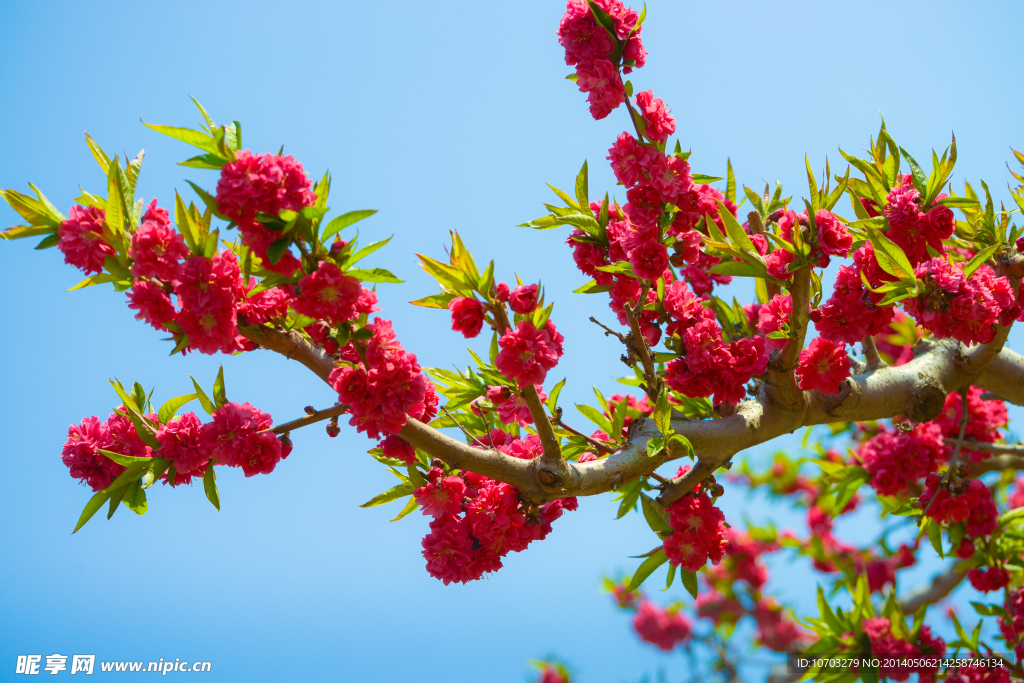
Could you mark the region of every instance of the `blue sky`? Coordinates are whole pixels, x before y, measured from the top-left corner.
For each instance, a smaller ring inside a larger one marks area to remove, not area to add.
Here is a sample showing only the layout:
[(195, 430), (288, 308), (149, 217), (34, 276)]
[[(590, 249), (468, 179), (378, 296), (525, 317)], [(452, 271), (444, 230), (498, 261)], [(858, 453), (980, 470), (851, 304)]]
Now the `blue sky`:
[[(89, 492), (70, 479), (58, 456), (69, 424), (116, 405), (107, 379), (138, 380), (161, 399), (190, 392), (189, 373), (208, 387), (224, 360), (229, 399), (254, 402), (282, 421), (334, 400), (324, 385), (294, 364), (262, 352), (235, 357), (177, 356), (105, 286), (66, 293), (81, 277), (54, 251), (35, 253), (27, 242), (0, 245), (5, 392), (0, 397), (2, 458), (0, 546), (5, 548), (0, 597), (0, 679), (8, 676), (17, 654), (94, 653), (101, 659), (200, 659), (214, 662), (209, 680), (364, 679), (439, 681), (523, 681), (527, 659), (558, 652), (587, 683), (635, 680), (661, 667), (678, 679), (685, 661), (639, 643), (598, 587), (602, 574), (630, 570), (655, 539), (636, 516), (613, 523), (614, 503), (593, 498), (556, 523), (554, 533), (475, 585), (444, 587), (424, 572), (418, 546), (427, 522), (418, 515), (390, 524), (398, 509), (357, 507), (393, 482), (364, 451), (373, 444), (346, 426), (333, 441), (316, 428), (294, 433), (295, 453), (270, 476), (221, 475), (222, 512), (215, 512), (199, 489), (153, 490), (145, 518), (122, 511), (69, 535)], [(623, 371), (615, 341), (599, 336), (586, 318), (612, 319), (603, 296), (569, 295), (586, 279), (575, 270), (562, 232), (537, 232), (514, 227), (543, 213), (547, 182), (567, 188), (584, 158), (590, 162), (591, 194), (615, 189), (604, 151), (627, 123), (621, 110), (599, 123), (590, 119), (553, 35), (563, 8), (559, 3), (299, 2), (271, 2), (5, 3), (0, 7), (0, 71), (5, 75), (0, 113), (0, 187), (26, 191), (31, 180), (65, 212), (81, 187), (100, 193), (104, 178), (84, 145), (83, 128), (112, 153), (147, 150), (139, 194), (168, 206), (187, 178), (213, 189), (214, 173), (175, 166), (190, 150), (141, 126), (140, 121), (191, 126), (198, 118), (188, 95), (198, 98), (218, 121), (241, 120), (245, 145), (259, 153), (284, 147), (315, 177), (331, 170), (333, 210), (379, 209), (361, 228), (365, 238), (396, 237), (371, 265), (388, 266), (407, 282), (379, 289), (384, 314), (424, 365), (448, 367), (470, 361), (445, 314), (406, 305), (437, 289), (415, 264), (415, 252), (441, 256), (450, 229), (457, 229), (479, 260), (496, 259), (499, 278), (544, 282), (568, 353), (550, 379), (570, 378), (561, 402), (587, 401), (593, 383), (609, 395)], [(740, 183), (755, 187), (777, 179), (796, 196), (806, 191), (803, 155), (817, 168), (865, 147), (883, 112), (893, 137), (919, 160), (957, 135), (960, 158), (954, 181), (984, 179), (1004, 199), (1010, 147), (1024, 148), (1017, 34), (1024, 8), (1008, 1), (967, 7), (961, 3), (680, 3), (650, 0), (644, 33), (649, 65), (631, 77), (638, 90), (652, 88), (673, 110), (696, 172), (722, 175), (730, 157)], [(731, 519), (793, 519), (733, 490), (724, 501)], [(782, 561), (772, 583), (795, 599), (791, 585), (816, 579)], [(18, 217), (4, 204), (0, 224), (14, 225)]]

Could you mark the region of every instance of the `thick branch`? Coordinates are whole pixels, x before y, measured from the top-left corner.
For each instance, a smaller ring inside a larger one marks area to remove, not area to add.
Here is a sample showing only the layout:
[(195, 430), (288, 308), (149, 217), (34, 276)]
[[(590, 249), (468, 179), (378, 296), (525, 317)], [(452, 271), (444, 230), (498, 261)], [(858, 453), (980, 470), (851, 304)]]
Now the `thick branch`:
[(550, 463), (559, 463), (562, 459), (558, 439), (555, 435), (546, 414), (542, 403), (534, 385), (529, 385), (522, 388), (521, 392), (536, 426), (538, 434), (543, 446), (543, 458)]
[[(1002, 471), (1007, 469), (1024, 470), (1024, 455), (1002, 455), (986, 459), (976, 463), (971, 463), (969, 467), (971, 474), (975, 476), (991, 471)], [(974, 450), (981, 450), (975, 449), (966, 442), (965, 447)]]
[[(1024, 356), (1003, 348), (989, 366), (972, 375), (964, 371), (961, 365), (965, 347), (950, 339), (919, 345), (920, 356), (901, 366), (884, 368), (848, 379), (838, 395), (825, 396), (817, 392), (802, 392), (796, 404), (781, 401), (764, 387), (757, 399), (742, 402), (731, 416), (698, 421), (675, 416), (672, 421), (673, 430), (689, 439), (699, 460), (688, 475), (666, 486), (660, 498), (665, 505), (673, 502), (739, 452), (805, 426), (838, 422), (875, 420), (903, 415), (916, 422), (933, 419), (941, 410), (947, 394), (974, 385), (1024, 406)], [(527, 500), (538, 503), (569, 496), (594, 495), (613, 490), (632, 479), (649, 474), (668, 461), (685, 455), (681, 447), (652, 458), (647, 455), (646, 442), (660, 434), (650, 418), (632, 422), (626, 443), (606, 458), (585, 463), (563, 462), (555, 469), (540, 458), (530, 461), (513, 458), (493, 449), (477, 449), (464, 444), (412, 418), (398, 435), (425, 452), (453, 466), (513, 484)], [(265, 328), (246, 327), (241, 330), (247, 338), (303, 364), (326, 382), (333, 367), (333, 360), (295, 331), (283, 332)], [(976, 472), (979, 468), (1014, 463), (994, 458), (972, 466)], [(980, 444), (966, 446), (980, 451)]]
[[(1000, 444), (980, 442), (969, 440), (965, 440), (962, 444), (964, 450), (984, 452), (1000, 455), (1011, 455), (1024, 456), (1024, 445), (1020, 444)], [(942, 439), (946, 445), (955, 446), (958, 439), (948, 438)]]
[(888, 365), (880, 358), (874, 338), (870, 336), (866, 336), (861, 343), (867, 363), (866, 373)]
[(309, 369), (324, 381), (329, 383), (329, 376), (334, 367), (334, 360), (321, 349), (314, 346), (299, 333), (293, 330), (285, 332), (266, 327), (244, 327), (238, 327), (241, 335), (263, 347), (276, 352), (290, 359), (298, 361)]
[(961, 584), (967, 574), (956, 570), (958, 561), (943, 573), (935, 577), (930, 585), (923, 590), (916, 592), (900, 603), (903, 612), (908, 615), (914, 613), (923, 606), (933, 604), (945, 598)]

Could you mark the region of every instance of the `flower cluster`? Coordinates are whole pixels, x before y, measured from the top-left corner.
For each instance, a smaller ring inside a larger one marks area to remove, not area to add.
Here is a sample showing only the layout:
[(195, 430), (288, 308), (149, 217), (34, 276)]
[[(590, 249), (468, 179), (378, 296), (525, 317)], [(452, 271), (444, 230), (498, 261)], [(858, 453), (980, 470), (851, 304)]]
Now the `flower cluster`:
[(92, 416), (69, 428), (68, 439), (63, 448), (62, 460), (69, 469), (72, 477), (83, 481), (96, 491), (106, 488), (126, 469), (99, 452), (104, 450), (136, 458), (160, 457), (170, 461), (176, 473), (174, 484), (190, 483), (194, 476), (202, 477), (212, 460), (216, 464), (242, 468), (246, 476), (270, 473), (281, 459), (288, 456), (291, 446), (283, 443), (271, 430), (272, 417), (247, 403), (240, 404), (228, 402), (213, 411), (211, 421), (203, 424), (193, 412), (185, 413), (160, 426), (154, 413), (144, 417), (151, 422), (160, 445), (159, 449), (150, 448), (138, 435), (132, 421), (122, 406), (104, 422)]
[(58, 248), (64, 254), (65, 262), (78, 268), (88, 274), (102, 272), (105, 258), (116, 254), (116, 250), (103, 238), (106, 227), (104, 210), (96, 207), (84, 207), (76, 205), (70, 208), (70, 218), (61, 222), (58, 231)]
[(276, 218), (282, 210), (299, 211), (316, 203), (316, 197), (301, 164), (292, 157), (269, 154), (256, 155), (246, 149), (237, 154), (236, 159), (223, 166), (217, 188), (216, 199), (220, 213), (236, 223), (242, 236), (242, 243), (250, 248), (263, 262), (265, 268), (289, 276), (295, 273), (301, 263), (287, 248), (275, 260), (270, 257), (268, 250), (272, 244), (282, 239), (293, 239), (267, 227), (258, 220), (259, 215)]
[(841, 385), (850, 375), (850, 364), (844, 343), (836, 344), (821, 337), (816, 337), (800, 354), (796, 372), (800, 379), (797, 386), (805, 390), (816, 390), (826, 394), (834, 394), (838, 392)]
[(1005, 309), (1014, 309), (1017, 297), (1007, 277), (996, 277), (990, 266), (982, 265), (969, 278), (965, 277), (962, 264), (949, 262), (945, 258), (938, 257), (918, 263), (915, 268), (915, 275), (923, 284), (921, 294), (904, 302), (905, 310), (938, 338), (952, 337), (965, 344), (988, 343), (995, 337), (995, 327)]
[(604, 118), (624, 101), (625, 91), (617, 66), (611, 59), (619, 46), (623, 42), (621, 55), (623, 70), (627, 73), (644, 65), (647, 54), (640, 37), (642, 30), (637, 13), (617, 0), (595, 0), (595, 5), (611, 20), (612, 26), (607, 27), (601, 22), (586, 0), (569, 0), (558, 30), (559, 42), (565, 50), (566, 65), (576, 65), (576, 82), (581, 91), (587, 93), (592, 116), (598, 120)]
[(968, 570), (968, 578), (972, 586), (977, 590), (981, 592), (990, 592), (1002, 589), (1008, 585), (1011, 578), (1010, 573), (1006, 568), (999, 566), (992, 566), (988, 567), (978, 567)]
[(920, 423), (908, 432), (884, 428), (876, 435), (859, 447), (858, 456), (871, 477), (871, 486), (881, 495), (894, 495), (906, 489), (909, 484), (936, 472), (941, 461), (945, 459), (946, 452), (942, 439), (942, 430), (936, 423)]
[[(964, 434), (965, 439), (983, 443), (993, 443), (1003, 437), (999, 429), (1008, 425), (1008, 415), (1005, 403), (999, 399), (985, 400), (981, 398), (983, 392), (980, 388), (972, 386), (968, 391), (968, 418)], [(962, 399), (959, 393), (955, 392), (948, 394), (942, 411), (932, 422), (941, 428), (943, 436), (950, 438), (958, 438), (960, 431), (960, 424), (962, 416)], [(990, 453), (965, 450), (974, 463), (991, 457)]]
[(549, 319), (539, 331), (529, 320), (521, 320), (515, 330), (509, 329), (498, 339), (500, 350), (495, 360), (495, 365), (502, 373), (522, 386), (532, 384), (542, 384), (548, 371), (557, 365), (559, 359), (564, 353), (562, 345), (564, 338), (556, 329), (554, 323)]
[(967, 520), (973, 509), (983, 504), (986, 498), (991, 499), (991, 495), (984, 483), (977, 479), (972, 479), (951, 492), (941, 483), (939, 475), (933, 473), (928, 475), (925, 481), (925, 492), (918, 498), (922, 507), (927, 509), (927, 516), (931, 517), (940, 523), (953, 523)]
[[(682, 567), (685, 571), (695, 572), (705, 566), (709, 559), (714, 563), (718, 563), (723, 558), (727, 544), (726, 531), (724, 516), (705, 491), (699, 488), (694, 494), (684, 496), (668, 507), (669, 523), (674, 532), (663, 543), (664, 549), (670, 563)], [(682, 476), (686, 471), (681, 468), (678, 476)]]
[(870, 257), (865, 255), (870, 249), (870, 242), (854, 253), (855, 266), (844, 265), (840, 267), (832, 294), (825, 304), (811, 312), (811, 318), (820, 337), (826, 341), (851, 344), (885, 331), (894, 314), (894, 306), (877, 306), (873, 297), (881, 298), (865, 288), (860, 276), (861, 270), (856, 264), (858, 259), (876, 265), (872, 251)]
[[(515, 423), (524, 428), (535, 421), (523, 396), (509, 387), (503, 386), (488, 386), (486, 397), (490, 400), (498, 414), (499, 418), (503, 424), (510, 424)], [(540, 385), (534, 385), (541, 402), (546, 401), (547, 397)]]
[(685, 350), (681, 357), (670, 361), (666, 368), (666, 382), (670, 388), (690, 397), (705, 397), (714, 395), (715, 402), (736, 403), (742, 401), (746, 393), (744, 386), (752, 377), (762, 374), (766, 370), (768, 359), (765, 349), (765, 337), (743, 338), (727, 343), (723, 339), (722, 331), (710, 309), (701, 309), (698, 314), (696, 307), (691, 306), (683, 311), (684, 316), (695, 315), (676, 320), (674, 331), (680, 332), (682, 345)]
[[(524, 550), (532, 541), (544, 539), (550, 531), (552, 522), (560, 517), (564, 510), (575, 510), (578, 506), (575, 498), (560, 499), (543, 505), (538, 509), (527, 508), (519, 499), (518, 491), (511, 485), (469, 472), (446, 476), (442, 469), (435, 467), (428, 473), (428, 482), (414, 491), (415, 500), (422, 506), (424, 514), (432, 516), (430, 532), (421, 543), (428, 573), (448, 585), (452, 582), (464, 583), (481, 578), (482, 574), (500, 569), (504, 555)], [(489, 437), (502, 452), (513, 457), (531, 459), (542, 452), (539, 438), (533, 435), (521, 440), (495, 429)]]
[(666, 652), (673, 650), (677, 645), (688, 640), (692, 634), (692, 626), (685, 616), (675, 609), (665, 609), (645, 600), (640, 603), (632, 622), (633, 627), (639, 637), (644, 641), (653, 645)]
[[(954, 213), (944, 205), (936, 204), (927, 212), (922, 211), (920, 194), (914, 186), (912, 176), (904, 175), (896, 186), (888, 194), (884, 214), (889, 227), (886, 233), (887, 237), (901, 247), (914, 266), (930, 258), (929, 249), (941, 255), (945, 253), (943, 241), (951, 236), (955, 228)], [(943, 199), (947, 195), (941, 194), (937, 199)]]
[(766, 598), (758, 601), (752, 614), (758, 627), (755, 638), (761, 645), (777, 652), (787, 652), (807, 642), (809, 634), (794, 621), (786, 617), (783, 609), (771, 598)]
[(351, 364), (336, 368), (330, 374), (329, 381), (339, 394), (339, 401), (349, 406), (351, 417), (349, 424), (372, 439), (379, 439), (382, 432), (388, 434), (397, 434), (407, 422), (407, 415), (419, 420), (428, 421), (436, 415), (438, 399), (432, 383), (424, 377), (415, 355), (407, 352), (397, 340), (389, 320), (377, 318), (365, 328), (371, 331), (371, 336), (364, 346), (361, 342), (351, 341), (341, 352), (341, 359)]

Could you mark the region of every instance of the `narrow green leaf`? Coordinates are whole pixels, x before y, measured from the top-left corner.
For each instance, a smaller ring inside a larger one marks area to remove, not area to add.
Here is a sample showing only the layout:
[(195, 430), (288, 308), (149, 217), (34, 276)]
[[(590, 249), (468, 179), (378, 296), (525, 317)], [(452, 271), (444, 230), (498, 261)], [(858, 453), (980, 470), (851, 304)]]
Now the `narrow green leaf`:
[(161, 406), (158, 412), (158, 417), (160, 424), (164, 425), (174, 418), (180, 408), (189, 402), (199, 397), (196, 393), (180, 396), (170, 399)]
[(403, 482), (379, 494), (360, 506), (364, 508), (381, 505), (411, 494), (415, 488), (412, 483)]
[(207, 498), (215, 508), (219, 511), (220, 507), (219, 493), (216, 484), (216, 476), (214, 470), (214, 462), (211, 460), (207, 467), (203, 477), (204, 490)]
[(392, 240), (392, 236), (386, 239), (372, 243), (361, 249), (347, 259), (346, 265), (352, 265), (369, 255), (378, 250)]
[(585, 161), (575, 181), (575, 191), (578, 204), (582, 211), (589, 208), (588, 187), (588, 175), (587, 162)]
[(680, 578), (684, 586), (693, 598), (696, 599), (698, 592), (697, 578), (696, 573), (681, 569), (680, 572)]
[(346, 275), (353, 277), (365, 282), (390, 283), (402, 283), (403, 281), (387, 270), (382, 268), (373, 268), (371, 269), (354, 269), (346, 271)]
[(142, 480), (137, 478), (128, 485), (123, 500), (124, 503), (127, 507), (138, 515), (144, 515), (148, 509), (147, 499)]
[(113, 515), (116, 511), (125, 495), (130, 484), (124, 484), (112, 492), (111, 493), (109, 499), (109, 507), (107, 517), (108, 521)]
[(891, 240), (877, 230), (868, 226), (867, 230), (869, 238), (874, 248), (874, 253), (880, 267), (888, 273), (901, 280), (910, 281), (915, 280), (914, 270), (903, 250)]
[(108, 173), (111, 162), (109, 156), (105, 153), (97, 142), (86, 132), (85, 135), (87, 144), (95, 159), (102, 169), (105, 175)]
[(918, 192), (922, 195), (927, 195), (927, 178), (923, 170), (913, 157), (904, 149), (900, 146), (899, 151), (906, 160), (911, 168), (913, 183)]
[(321, 236), (321, 243), (326, 243), (327, 239), (340, 231), (357, 222), (374, 215), (377, 211), (375, 210), (358, 210), (345, 213), (331, 220), (324, 229)]
[(641, 493), (641, 501), (644, 517), (653, 531), (658, 532), (667, 532), (671, 533), (673, 530), (666, 518), (667, 516), (662, 506), (644, 493)]
[(87, 503), (73, 532), (74, 534), (87, 523), (91, 518), (110, 498), (110, 494), (106, 488), (96, 493)]
[(643, 562), (633, 575), (625, 592), (631, 592), (639, 588), (650, 574), (668, 560), (663, 547), (659, 547), (654, 553)]
[(554, 386), (548, 396), (546, 404), (550, 412), (554, 414), (557, 407), (557, 401), (561, 391), (566, 383), (566, 377)]
[(671, 407), (668, 401), (668, 391), (667, 387), (663, 387), (657, 398), (654, 414), (654, 420), (656, 425), (660, 432), (664, 437), (668, 437), (671, 432)]
[(390, 521), (393, 522), (398, 521), (420, 507), (414, 496), (410, 496), (408, 503), (406, 505), (398, 515)]
[(203, 408), (208, 414), (212, 415), (216, 408), (216, 407), (209, 397), (192, 376), (190, 377), (196, 390), (196, 394)]
[(218, 373), (213, 386), (213, 396), (214, 404), (219, 408), (227, 403), (225, 388), (223, 366), (220, 364)]
[(968, 278), (983, 264), (1003, 245), (997, 244), (981, 250), (964, 266), (963, 271), (964, 278)]
[(155, 131), (187, 143), (212, 154), (219, 155), (219, 151), (213, 136), (207, 134), (196, 130), (162, 125), (150, 124), (143, 121), (142, 124)]
[(433, 295), (417, 300), (410, 302), (413, 305), (430, 308), (441, 309), (448, 310), (448, 304), (457, 296), (452, 293), (443, 293)]

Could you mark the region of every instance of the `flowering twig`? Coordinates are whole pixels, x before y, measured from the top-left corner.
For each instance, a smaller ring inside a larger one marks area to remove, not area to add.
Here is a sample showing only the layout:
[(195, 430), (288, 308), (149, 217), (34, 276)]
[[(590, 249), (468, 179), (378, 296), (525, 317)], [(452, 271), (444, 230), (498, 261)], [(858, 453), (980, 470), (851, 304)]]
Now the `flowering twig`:
[(330, 408), (319, 411), (315, 411), (304, 417), (278, 425), (267, 431), (277, 434), (287, 433), (293, 430), (328, 419), (339, 416), (345, 413), (349, 410), (349, 406), (344, 404), (339, 404)]
[(644, 143), (644, 136), (641, 134), (637, 120), (637, 114), (633, 108), (628, 95), (624, 95), (624, 100), (631, 120), (637, 135), (638, 142)]
[(627, 349), (635, 352), (644, 370), (645, 386), (643, 387), (651, 401), (657, 401), (661, 386), (661, 380), (657, 377), (654, 360), (651, 355), (649, 346), (639, 327), (639, 316), (645, 303), (650, 286), (650, 280), (644, 282), (636, 306), (632, 306), (627, 302), (624, 306), (631, 332), (626, 337)]
[(799, 404), (802, 393), (797, 384), (795, 373), (800, 353), (804, 348), (804, 343), (809, 320), (808, 305), (810, 293), (810, 267), (798, 269), (793, 275), (793, 282), (789, 289), (792, 299), (792, 311), (789, 322), (791, 331), (789, 341), (776, 358), (770, 362), (766, 375), (766, 382), (777, 390), (786, 403), (793, 405)]
[(908, 615), (914, 613), (923, 606), (933, 604), (947, 597), (954, 589), (960, 585), (966, 576), (966, 572), (957, 572), (958, 561), (943, 573), (935, 577), (930, 585), (923, 590), (916, 592), (906, 599), (900, 602), (901, 610)]
[[(974, 440), (968, 440), (963, 442), (964, 449), (972, 451), (978, 451), (1001, 455), (1020, 455), (1024, 456), (1024, 444), (1000, 444), (972, 441)], [(955, 446), (958, 440), (951, 438), (944, 438), (943, 440), (946, 445)], [(977, 463), (971, 467), (975, 467), (982, 463)]]
[(448, 408), (442, 406), (441, 409), (445, 414), (466, 436), (474, 441), (483, 448), (487, 448), (486, 444), (482, 443), (479, 439), (466, 430), (447, 409)]
[[(960, 421), (960, 428), (959, 435), (956, 441), (954, 451), (947, 470), (941, 480), (941, 484), (947, 486), (953, 477), (956, 476), (955, 470), (962, 445), (968, 420), (968, 389), (965, 388), (960, 391), (962, 400), (962, 413)], [(920, 523), (923, 524), (925, 517), (932, 506), (939, 497), (936, 492), (931, 498), (928, 504), (924, 509), (920, 518)]]

